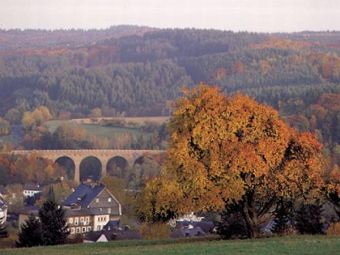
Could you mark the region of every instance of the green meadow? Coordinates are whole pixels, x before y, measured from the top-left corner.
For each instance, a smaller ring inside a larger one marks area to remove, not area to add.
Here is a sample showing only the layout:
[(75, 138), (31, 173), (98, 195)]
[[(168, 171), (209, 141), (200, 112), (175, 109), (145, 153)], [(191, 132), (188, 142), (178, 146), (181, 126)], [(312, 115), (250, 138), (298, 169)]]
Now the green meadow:
[(305, 255), (335, 255), (340, 254), (340, 237), (314, 236), (289, 236), (291, 237), (269, 238), (249, 240), (194, 240), (186, 239), (158, 241), (116, 241), (105, 243), (83, 244), (44, 247), (13, 249), (6, 249), (0, 250), (0, 255), (17, 255), (21, 254), (30, 255), (42, 254), (47, 255), (112, 255), (110, 254), (129, 255), (139, 254), (148, 255), (195, 255), (199, 254), (214, 255), (222, 255), (226, 254), (239, 255)]

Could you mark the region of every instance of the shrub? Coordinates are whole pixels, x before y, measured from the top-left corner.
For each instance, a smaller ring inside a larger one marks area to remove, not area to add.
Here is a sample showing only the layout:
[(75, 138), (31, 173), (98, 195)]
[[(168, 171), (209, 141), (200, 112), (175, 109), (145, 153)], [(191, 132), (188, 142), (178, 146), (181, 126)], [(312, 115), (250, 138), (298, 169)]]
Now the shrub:
[(221, 221), (218, 225), (217, 228), (217, 232), (221, 237), (225, 239), (236, 238), (246, 238), (248, 235), (248, 230), (245, 222), (240, 212), (235, 209), (237, 208), (231, 208), (233, 209), (225, 210), (221, 215)]
[(82, 234), (77, 234), (72, 236), (71, 236), (67, 238), (65, 243), (70, 244), (72, 244), (83, 243), (84, 237)]
[(312, 204), (303, 204), (300, 209), (296, 212), (295, 219), (295, 226), (299, 233), (302, 234), (323, 234), (322, 228), (323, 226), (321, 220), (321, 214), (322, 208), (321, 210), (322, 205)]
[(142, 225), (140, 229), (140, 233), (143, 238), (143, 239), (150, 240), (156, 240), (165, 239), (169, 238), (170, 234), (170, 228), (167, 224), (163, 223), (152, 223), (148, 224), (146, 223)]
[(327, 231), (327, 235), (332, 236), (340, 236), (340, 222), (336, 222), (338, 223), (334, 223), (330, 225)]

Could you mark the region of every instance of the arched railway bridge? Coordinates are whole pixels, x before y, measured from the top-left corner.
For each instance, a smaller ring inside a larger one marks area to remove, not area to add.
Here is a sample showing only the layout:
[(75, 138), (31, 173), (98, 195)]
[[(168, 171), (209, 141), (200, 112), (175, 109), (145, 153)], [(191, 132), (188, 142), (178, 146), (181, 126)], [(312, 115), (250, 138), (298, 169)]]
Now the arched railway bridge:
[(99, 160), (101, 164), (101, 176), (106, 176), (107, 172), (108, 165), (110, 160), (118, 158), (125, 160), (127, 166), (132, 166), (140, 159), (144, 157), (151, 157), (162, 154), (166, 152), (162, 150), (110, 150), (106, 149), (102, 150), (101, 149), (85, 150), (80, 150), (15, 150), (10, 153), (17, 155), (23, 155), (28, 156), (33, 154), (39, 157), (48, 159), (56, 163), (60, 158), (68, 158), (72, 160), (74, 164), (74, 180), (80, 183), (80, 166), (82, 161), (90, 157), (93, 157)]

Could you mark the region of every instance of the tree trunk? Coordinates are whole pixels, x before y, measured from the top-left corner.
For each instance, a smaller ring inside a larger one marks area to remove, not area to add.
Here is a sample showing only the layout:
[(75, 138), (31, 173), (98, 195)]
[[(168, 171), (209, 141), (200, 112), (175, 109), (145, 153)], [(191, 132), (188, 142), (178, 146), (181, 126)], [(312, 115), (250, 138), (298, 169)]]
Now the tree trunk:
[(253, 195), (252, 193), (248, 193), (245, 197), (242, 204), (242, 215), (246, 224), (248, 236), (250, 238), (257, 238), (259, 233), (258, 218), (256, 210), (253, 199)]

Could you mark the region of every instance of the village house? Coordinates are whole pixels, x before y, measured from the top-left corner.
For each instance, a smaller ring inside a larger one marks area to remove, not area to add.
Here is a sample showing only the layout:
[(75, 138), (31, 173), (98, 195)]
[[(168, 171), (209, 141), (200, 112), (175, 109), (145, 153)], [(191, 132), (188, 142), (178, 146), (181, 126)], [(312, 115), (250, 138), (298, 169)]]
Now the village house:
[(35, 185), (36, 184), (25, 184), (24, 187), (23, 191), (23, 195), (25, 198), (30, 197), (34, 197), (36, 195), (40, 194), (42, 191), (39, 184)]
[[(121, 205), (112, 193), (102, 184), (89, 182), (80, 184), (70, 196), (65, 199), (64, 208), (67, 209), (67, 216), (71, 234), (76, 233), (84, 233), (83, 229), (86, 232), (102, 230), (105, 225), (110, 221), (119, 221), (120, 217), (122, 214)], [(82, 224), (81, 230), (77, 224)]]
[[(83, 234), (94, 231), (100, 231), (111, 221), (115, 222), (120, 220), (121, 212), (121, 205), (115, 197), (103, 184), (97, 183), (81, 183), (66, 199), (63, 206), (65, 210), (65, 216), (71, 235), (76, 234)], [(23, 209), (19, 216), (19, 227), (26, 219), (27, 221), (29, 214), (38, 215), (38, 207), (28, 207)]]

